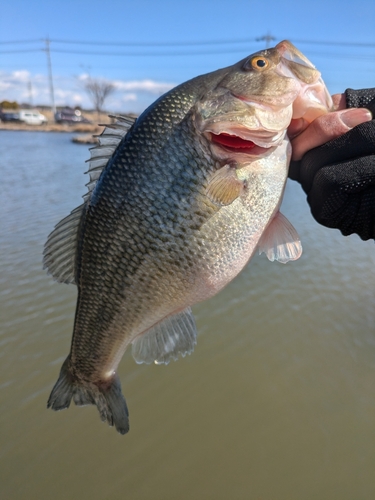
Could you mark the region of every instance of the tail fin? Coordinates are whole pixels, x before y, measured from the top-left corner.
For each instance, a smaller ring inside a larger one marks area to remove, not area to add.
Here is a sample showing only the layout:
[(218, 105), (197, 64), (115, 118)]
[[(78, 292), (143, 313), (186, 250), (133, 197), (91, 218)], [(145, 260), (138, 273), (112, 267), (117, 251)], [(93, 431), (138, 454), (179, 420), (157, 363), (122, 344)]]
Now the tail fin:
[(47, 404), (47, 408), (51, 408), (56, 411), (68, 408), (72, 399), (77, 406), (81, 406), (89, 404), (93, 404), (97, 406), (102, 421), (107, 422), (110, 426), (114, 426), (119, 433), (126, 434), (129, 430), (129, 415), (125, 399), (121, 391), (121, 385), (117, 374), (109, 381), (99, 385), (87, 382), (75, 380), (69, 369), (70, 360), (69, 356), (62, 366), (59, 377), (52, 391)]

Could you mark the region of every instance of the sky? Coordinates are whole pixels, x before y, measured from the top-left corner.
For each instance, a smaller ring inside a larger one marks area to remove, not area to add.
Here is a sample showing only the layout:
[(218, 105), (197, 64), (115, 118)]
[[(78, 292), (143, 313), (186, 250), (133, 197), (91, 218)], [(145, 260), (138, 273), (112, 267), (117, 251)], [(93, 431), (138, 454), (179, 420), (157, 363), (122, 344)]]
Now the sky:
[(81, 106), (86, 109), (92, 108), (92, 104), (84, 88), (85, 81), (90, 78), (113, 83), (116, 89), (104, 104), (107, 111), (121, 113), (132, 112), (139, 113), (170, 88), (191, 78), (232, 64), (255, 52), (267, 47), (265, 36), (273, 37), (270, 47), (284, 39), (289, 39), (307, 56), (320, 71), (331, 93), (343, 92), (347, 87), (358, 88), (375, 87), (375, 0), (316, 0), (312, 1), (294, 0), (272, 1), (260, 0), (105, 0), (63, 0), (9, 0), (3, 4), (0, 22), (0, 100), (14, 100), (34, 105), (51, 105), (46, 46), (49, 38), (55, 105)]

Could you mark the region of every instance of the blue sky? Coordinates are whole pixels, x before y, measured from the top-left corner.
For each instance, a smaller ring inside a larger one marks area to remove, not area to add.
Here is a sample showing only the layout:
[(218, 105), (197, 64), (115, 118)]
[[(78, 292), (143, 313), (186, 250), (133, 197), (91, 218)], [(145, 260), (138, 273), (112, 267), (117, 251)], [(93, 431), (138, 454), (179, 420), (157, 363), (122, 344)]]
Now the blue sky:
[[(129, 111), (140, 112), (166, 90), (190, 78), (231, 64), (265, 47), (266, 42), (255, 40), (269, 33), (276, 39), (272, 46), (283, 39), (289, 39), (310, 59), (321, 72), (331, 93), (341, 92), (347, 88), (375, 87), (375, 0), (344, 1), (330, 0), (301, 1), (295, 0), (271, 1), (247, 0), (145, 0), (99, 1), (9, 0), (3, 4), (0, 22), (0, 101), (5, 99), (42, 104), (50, 104), (47, 63), (43, 39), (51, 38), (51, 52), (56, 104), (91, 106), (82, 84), (87, 75), (114, 82), (117, 90), (107, 101), (106, 108), (110, 111), (125, 112)], [(78, 45), (67, 41), (83, 42)], [(25, 41), (27, 43), (5, 43)]]

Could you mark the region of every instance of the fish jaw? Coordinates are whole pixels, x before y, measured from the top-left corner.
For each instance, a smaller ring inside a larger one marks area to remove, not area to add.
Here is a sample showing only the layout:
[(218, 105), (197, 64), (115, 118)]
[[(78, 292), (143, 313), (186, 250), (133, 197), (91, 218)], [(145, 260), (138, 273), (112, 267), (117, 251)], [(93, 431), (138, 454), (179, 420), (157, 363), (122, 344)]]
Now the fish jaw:
[(198, 103), (194, 118), (197, 131), (207, 139), (214, 158), (221, 160), (230, 160), (234, 153), (245, 155), (247, 159), (253, 159), (268, 155), (281, 144), (284, 139), (286, 130), (292, 118), (292, 105), (276, 108), (254, 101), (249, 103), (245, 98), (240, 98), (227, 90), (220, 89), (217, 95), (213, 95), (209, 101)]
[(292, 119), (302, 118), (309, 123), (310, 123), (317, 118), (333, 110), (333, 104), (332, 99), (322, 79), (320, 77), (316, 83), (307, 85), (301, 84), (300, 91), (293, 104), (293, 112)]
[[(269, 155), (282, 143), (285, 137), (287, 127), (291, 121), (292, 109), (291, 105), (278, 111), (257, 103), (253, 106), (249, 106), (246, 102), (232, 95), (228, 95), (228, 100), (233, 103), (233, 107), (236, 111), (214, 119), (202, 120), (202, 116), (197, 114), (196, 125), (200, 133), (207, 139), (212, 155), (217, 161), (234, 162), (241, 164), (256, 160)], [(238, 113), (239, 108), (242, 112)]]

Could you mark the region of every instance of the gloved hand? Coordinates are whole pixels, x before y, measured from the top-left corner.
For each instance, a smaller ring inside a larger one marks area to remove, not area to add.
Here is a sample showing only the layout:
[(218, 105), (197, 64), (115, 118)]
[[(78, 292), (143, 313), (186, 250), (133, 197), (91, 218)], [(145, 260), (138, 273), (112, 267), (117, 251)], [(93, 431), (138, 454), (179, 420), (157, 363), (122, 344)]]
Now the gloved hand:
[[(345, 236), (356, 232), (364, 241), (375, 237), (375, 120), (373, 119), (355, 127), (343, 135), (307, 152), (300, 161), (292, 161), (290, 166), (289, 177), (300, 182), (307, 195), (307, 199), (314, 217), (319, 223), (327, 227), (339, 229)], [(347, 107), (364, 107), (370, 110), (375, 118), (375, 89), (368, 89), (356, 91), (348, 89), (345, 93)]]

